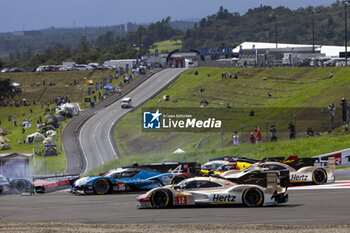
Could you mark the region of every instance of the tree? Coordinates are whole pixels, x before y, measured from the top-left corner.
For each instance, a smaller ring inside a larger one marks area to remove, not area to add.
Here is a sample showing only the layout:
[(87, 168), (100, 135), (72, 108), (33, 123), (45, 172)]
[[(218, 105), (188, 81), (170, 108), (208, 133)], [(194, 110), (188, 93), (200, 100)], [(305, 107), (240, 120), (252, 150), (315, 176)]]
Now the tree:
[(7, 97), (10, 91), (11, 91), (10, 80), (8, 79), (1, 79), (0, 77), (0, 96), (5, 97)]
[(82, 36), (80, 40), (79, 49), (80, 52), (85, 53), (83, 52), (88, 52), (89, 50), (89, 44), (86, 38), (86, 36)]

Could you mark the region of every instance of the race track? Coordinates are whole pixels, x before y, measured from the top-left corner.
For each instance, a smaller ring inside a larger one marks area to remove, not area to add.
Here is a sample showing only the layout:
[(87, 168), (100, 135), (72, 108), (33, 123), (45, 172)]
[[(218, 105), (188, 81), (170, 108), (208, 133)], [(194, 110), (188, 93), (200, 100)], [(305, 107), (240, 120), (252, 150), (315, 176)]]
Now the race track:
[[(113, 137), (113, 129), (116, 122), (127, 113), (132, 110), (131, 108), (127, 109), (122, 109), (120, 105), (120, 101), (117, 101), (98, 112), (87, 120), (83, 125), (79, 133), (79, 143), (85, 159), (85, 164), (84, 173), (120, 156), (118, 150), (116, 149)], [(185, 69), (179, 68), (175, 69), (165, 69), (155, 74), (129, 93), (127, 96), (132, 98), (132, 103), (133, 107), (138, 106), (153, 96), (178, 77)]]
[(78, 223), (139, 224), (219, 224), (277, 224), (300, 225), (330, 225), (347, 224), (350, 214), (350, 203), (348, 200), (350, 193), (350, 189), (334, 189), (330, 190), (321, 189), (317, 190), (293, 190), (289, 191), (289, 202), (275, 207), (250, 208), (238, 206), (210, 207), (187, 207), (168, 209), (137, 209), (135, 198), (140, 194), (115, 194), (100, 196), (93, 195), (85, 196), (76, 196), (67, 192), (60, 192), (42, 195), (28, 196), (9, 195), (1, 197), (0, 216), (0, 222), (13, 222), (18, 220), (28, 222), (65, 222)]

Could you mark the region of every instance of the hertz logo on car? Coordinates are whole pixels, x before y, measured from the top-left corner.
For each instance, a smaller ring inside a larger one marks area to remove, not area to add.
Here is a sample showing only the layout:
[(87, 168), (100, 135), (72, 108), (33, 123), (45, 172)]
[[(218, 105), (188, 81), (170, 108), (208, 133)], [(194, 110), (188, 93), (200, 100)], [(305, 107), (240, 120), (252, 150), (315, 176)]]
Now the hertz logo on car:
[(230, 195), (225, 195), (215, 194), (213, 197), (213, 202), (216, 203), (229, 203), (231, 204), (235, 202), (235, 200), (236, 196)]

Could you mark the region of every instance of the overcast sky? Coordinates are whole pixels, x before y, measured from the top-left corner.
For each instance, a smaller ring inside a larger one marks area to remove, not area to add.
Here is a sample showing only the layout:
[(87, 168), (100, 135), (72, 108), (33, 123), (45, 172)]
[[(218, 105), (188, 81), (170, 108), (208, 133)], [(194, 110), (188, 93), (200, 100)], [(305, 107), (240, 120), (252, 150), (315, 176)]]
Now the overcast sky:
[(105, 26), (116, 25), (128, 22), (143, 23), (155, 22), (169, 16), (174, 20), (191, 19), (200, 19), (217, 12), (220, 6), (223, 6), (231, 12), (238, 12), (242, 14), (246, 13), (249, 8), (259, 7), (261, 4), (276, 7), (281, 5), (292, 9), (296, 9), (302, 7), (323, 5), (328, 6), (336, 0), (238, 0), (0, 0), (0, 32), (16, 31), (25, 29), (29, 30), (47, 28), (52, 26), (57, 27), (64, 27)]

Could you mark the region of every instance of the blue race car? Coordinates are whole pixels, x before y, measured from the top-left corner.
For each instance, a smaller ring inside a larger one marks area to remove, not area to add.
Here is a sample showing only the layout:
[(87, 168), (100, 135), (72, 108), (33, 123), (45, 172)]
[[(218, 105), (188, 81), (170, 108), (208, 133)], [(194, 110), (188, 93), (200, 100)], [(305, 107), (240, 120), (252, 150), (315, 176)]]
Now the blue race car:
[(0, 175), (0, 193), (7, 194), (22, 194), (20, 193), (28, 192), (32, 193), (33, 191), (33, 186), (31, 182), (29, 180), (21, 178), (17, 178), (10, 180), (10, 179)]
[[(157, 171), (154, 169), (148, 169), (144, 167), (139, 167), (131, 167), (119, 168), (111, 170), (99, 176), (85, 177), (76, 180), (73, 186), (73, 193), (85, 193), (83, 194), (92, 193), (99, 194), (99, 195), (113, 192), (114, 191), (127, 191), (146, 190), (150, 190), (154, 188), (170, 184), (173, 182), (175, 177), (178, 178), (181, 176), (181, 180), (186, 178), (183, 173), (174, 173), (172, 172), (164, 173)], [(179, 178), (175, 180), (178, 182)]]

